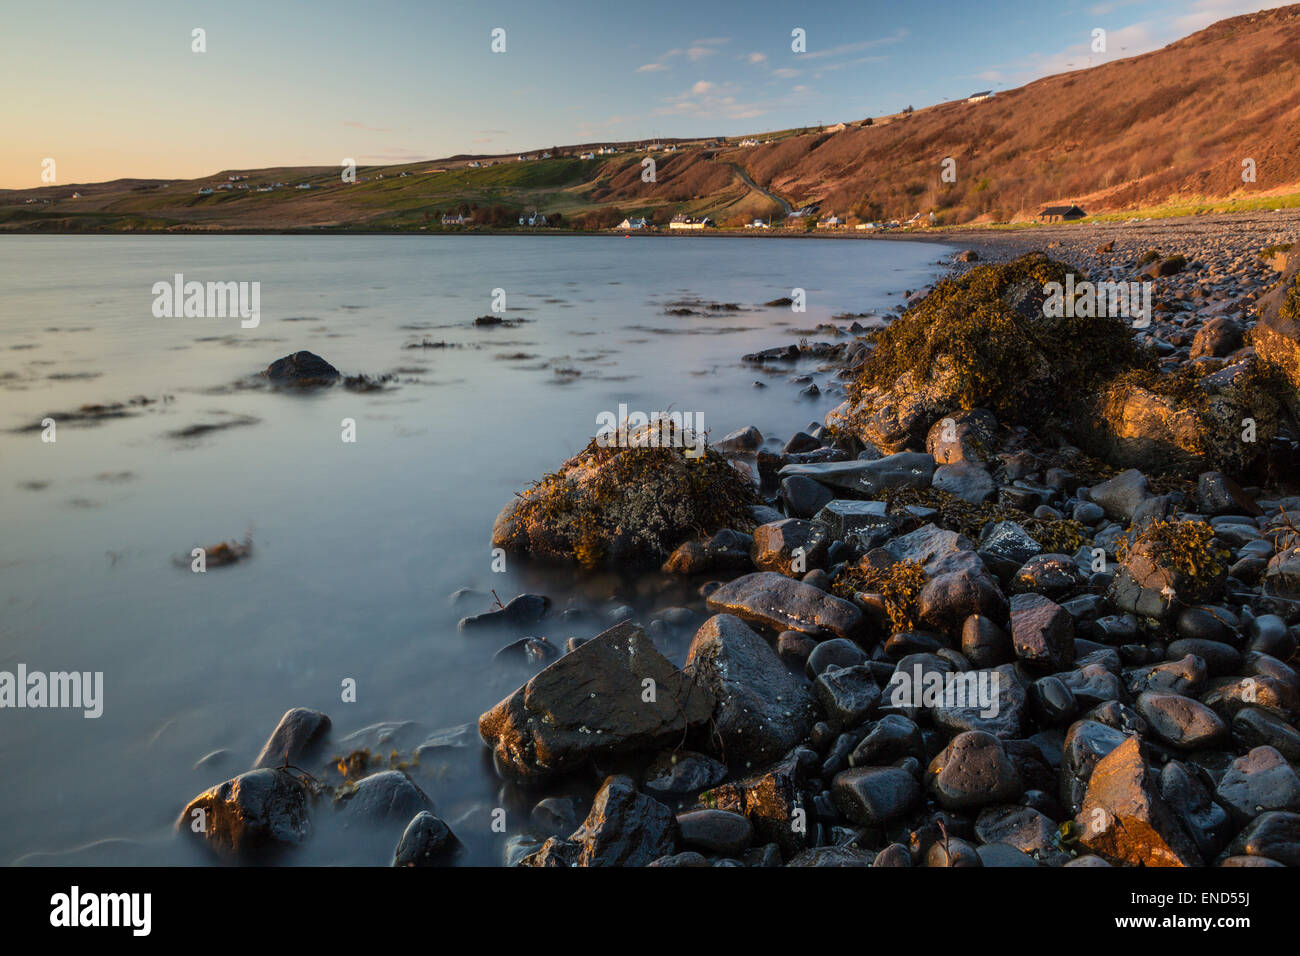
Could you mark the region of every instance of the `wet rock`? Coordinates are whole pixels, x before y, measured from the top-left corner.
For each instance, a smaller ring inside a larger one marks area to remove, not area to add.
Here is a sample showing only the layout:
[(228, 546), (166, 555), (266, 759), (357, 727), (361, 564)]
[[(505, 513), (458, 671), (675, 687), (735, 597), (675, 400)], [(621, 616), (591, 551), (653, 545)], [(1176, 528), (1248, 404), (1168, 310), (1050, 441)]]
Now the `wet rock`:
[(1289, 867), (1300, 867), (1300, 814), (1284, 811), (1270, 811), (1261, 814), (1249, 823), (1233, 840), (1228, 849), (1229, 854), (1271, 859)]
[(962, 569), (938, 574), (926, 582), (917, 599), (919, 621), (924, 627), (947, 633), (955, 633), (971, 615), (1002, 617), (1006, 609), (1006, 601), (996, 581), (981, 569)]
[(822, 705), (828, 720), (834, 720), (840, 727), (851, 728), (860, 724), (875, 707), (881, 696), (881, 692), (873, 677), (871, 668), (865, 665), (849, 667), (837, 667), (833, 665), (823, 670), (814, 682), (814, 693)]
[(1126, 522), (1131, 521), (1136, 510), (1150, 495), (1146, 476), (1136, 469), (1129, 469), (1089, 489), (1089, 495), (1092, 501), (1100, 506), (1109, 517)]
[(1227, 812), (1213, 800), (1211, 793), (1188, 767), (1177, 761), (1170, 761), (1161, 770), (1159, 778), (1160, 793), (1196, 845), (1203, 860), (1212, 860), (1226, 844), (1235, 830)]
[(1160, 793), (1157, 782), (1142, 754), (1138, 738), (1129, 738), (1103, 757), (1092, 772), (1084, 802), (1077, 821), (1083, 832), (1081, 842), (1090, 850), (1113, 861), (1142, 866), (1200, 866), (1202, 859), (1194, 843), (1180, 825), (1173, 811)]
[(333, 385), (341, 376), (340, 372), (318, 355), (304, 350), (284, 357), (273, 362), (262, 373), (272, 385), (279, 387), (309, 387)]
[(901, 818), (920, 797), (920, 789), (915, 777), (904, 770), (891, 767), (867, 767), (843, 771), (835, 777), (832, 786), (832, 798), (837, 809), (846, 819), (863, 826), (883, 826)]
[(877, 721), (857, 745), (849, 757), (850, 767), (862, 767), (887, 765), (907, 757), (913, 757), (919, 761), (925, 759), (925, 747), (921, 729), (911, 720), (899, 714), (890, 714)]
[(577, 825), (576, 810), (572, 799), (565, 797), (548, 797), (539, 801), (530, 812), (530, 821), (539, 829), (556, 836), (571, 833)]
[(761, 446), (763, 439), (761, 433), (755, 426), (749, 426), (732, 432), (716, 442), (710, 443), (717, 450), (724, 453), (742, 453), (755, 451)]
[(857, 644), (846, 639), (834, 638), (817, 644), (807, 658), (805, 670), (808, 677), (813, 680), (829, 667), (853, 667), (867, 662), (868, 656)]
[(582, 825), (569, 839), (578, 846), (576, 865), (585, 867), (608, 866), (644, 866), (657, 859), (675, 853), (679, 836), (677, 821), (669, 808), (650, 797), (638, 792), (629, 777), (614, 776), (607, 778), (593, 800), (591, 809)]
[(996, 446), (995, 442), (997, 423), (992, 413), (982, 409), (976, 409), (947, 416), (935, 422), (930, 429), (926, 439), (926, 451), (934, 457), (937, 464), (946, 465), (958, 462), (979, 462), (988, 460)]
[(789, 518), (755, 527), (751, 555), (755, 567), (761, 572), (774, 572), (789, 576), (801, 576), (810, 569), (823, 567), (826, 561), (826, 550), (830, 540), (823, 526), (796, 518)]
[(708, 868), (710, 864), (704, 856), (695, 851), (686, 851), (684, 852), (661, 857), (648, 864), (649, 867), (685, 867), (690, 868), (697, 867)]
[(834, 499), (834, 493), (824, 485), (810, 478), (800, 475), (793, 475), (781, 480), (781, 495), (786, 504), (786, 510), (791, 516), (799, 518), (811, 518), (829, 502)]
[(1300, 600), (1300, 546), (1278, 551), (1268, 562), (1262, 578), (1262, 590), (1266, 596), (1283, 598), (1289, 600)]
[(996, 497), (997, 485), (993, 478), (984, 466), (970, 461), (960, 461), (938, 467), (933, 474), (932, 483), (933, 488), (950, 493), (974, 505), (979, 505)]
[(396, 848), (392, 866), (397, 867), (430, 867), (451, 865), (461, 849), (460, 843), (444, 822), (428, 811), (421, 811), (410, 822), (403, 833)]
[(856, 606), (814, 587), (773, 572), (759, 572), (740, 577), (720, 587), (706, 598), (710, 611), (733, 614), (748, 622), (771, 628), (777, 631), (795, 630), (817, 637), (852, 637), (862, 625), (862, 614)]
[(1151, 730), (1160, 740), (1180, 750), (1196, 750), (1218, 746), (1227, 741), (1227, 727), (1213, 710), (1196, 700), (1174, 694), (1146, 691), (1139, 696), (1136, 703), (1137, 711), (1147, 720)]
[(1074, 662), (1074, 622), (1068, 612), (1049, 599), (1037, 594), (1021, 594), (1012, 596), (1010, 604), (1011, 634), (1015, 654), (1025, 665), (1050, 672), (1067, 669)]
[(728, 771), (724, 763), (706, 755), (689, 751), (666, 750), (660, 753), (646, 769), (643, 775), (643, 786), (654, 796), (683, 796), (713, 787), (725, 779)]
[(436, 812), (433, 801), (401, 771), (394, 770), (373, 774), (364, 778), (342, 794), (338, 801), (339, 812), (346, 825), (357, 823), (376, 825), (406, 822), (422, 811)]
[(751, 477), (741, 473), (727, 458), (709, 447), (696, 456), (697, 436), (665, 419), (627, 433), (627, 445), (612, 446), (607, 435), (600, 435), (553, 473), (515, 496), (498, 515), (492, 531), (492, 546), (514, 554), (529, 554), (543, 560), (584, 565), (641, 569), (661, 566), (681, 543), (723, 528), (748, 529), (754, 522), (749, 508), (759, 502)]
[(978, 731), (1006, 740), (1019, 737), (1024, 726), (1027, 695), (1013, 665), (1009, 664), (990, 669), (967, 671), (947, 680), (943, 700), (933, 708), (933, 718), (935, 725), (951, 733)]
[(961, 634), (961, 650), (974, 668), (987, 668), (1010, 662), (1015, 657), (1011, 637), (990, 618), (983, 615), (976, 614), (970, 616), (964, 621)]
[[(939, 528), (932, 524), (926, 524), (916, 530), (889, 540), (882, 548), (897, 562), (911, 561), (921, 564), (928, 575), (933, 576), (964, 568), (972, 570), (979, 570), (979, 561), (974, 552), (974, 546), (970, 539), (956, 532)], [(969, 559), (975, 559), (975, 563), (971, 564)]]
[(982, 867), (1036, 867), (1041, 865), (1033, 857), (1005, 843), (986, 843), (976, 848)]
[(1063, 600), (1086, 586), (1087, 580), (1071, 557), (1061, 554), (1040, 554), (1028, 560), (1016, 573), (1011, 583), (1011, 590), (1016, 593), (1038, 593), (1054, 600)]
[(811, 812), (805, 808), (803, 790), (808, 778), (808, 770), (818, 763), (817, 755), (806, 748), (798, 748), (767, 771), (735, 782), (724, 783), (700, 795), (700, 804), (706, 808), (727, 810), (745, 815), (753, 826), (759, 843), (775, 842), (788, 859), (808, 847), (807, 829), (793, 827), (796, 811)]
[(956, 736), (930, 764), (927, 770), (927, 783), (941, 805), (949, 809), (963, 809), (1010, 801), (1021, 793), (1021, 782), (999, 739), (984, 732), (965, 732)]
[(794, 856), (786, 866), (793, 867), (868, 867), (873, 865), (874, 856), (871, 852), (849, 846), (820, 846), (807, 849)]
[(461, 632), (474, 632), (513, 628), (527, 628), (541, 621), (549, 610), (551, 605), (550, 599), (543, 595), (521, 594), (512, 599), (502, 607), (490, 611), (464, 618), (459, 621), (458, 628)]
[(714, 700), (711, 738), (719, 741), (722, 753), (733, 763), (763, 763), (775, 759), (806, 738), (817, 716), (816, 706), (805, 685), (789, 672), (768, 643), (736, 617), (720, 613), (706, 621), (696, 634), (689, 649), (684, 670), (698, 681)]
[(1232, 717), (1231, 732), (1233, 740), (1240, 746), (1247, 749), (1263, 746), (1273, 747), (1289, 761), (1300, 762), (1300, 732), (1275, 714), (1256, 707), (1244, 707)]
[(812, 520), (816, 523), (825, 526), (831, 538), (846, 541), (853, 537), (863, 548), (872, 547), (886, 539), (898, 529), (898, 519), (886, 513), (886, 504), (882, 501), (864, 501), (848, 499), (833, 499), (818, 511)]
[(1088, 782), (1098, 763), (1129, 738), (1125, 732), (1092, 719), (1077, 720), (1068, 730), (1063, 746), (1061, 763), (1062, 767), (1060, 793), (1061, 801), (1071, 813), (1077, 813), (1082, 806)]
[(1063, 864), (1069, 858), (1056, 845), (1057, 826), (1051, 819), (1033, 808), (1022, 806), (1004, 805), (989, 807), (981, 811), (975, 825), (975, 834), (986, 844), (1001, 844), (1009, 846), (1030, 857), (1033, 862), (1039, 860), (1056, 865)]
[(732, 571), (749, 571), (753, 566), (751, 554), (753, 539), (751, 535), (729, 529), (723, 529), (706, 539), (686, 541), (677, 547), (661, 568), (665, 573), (682, 574), (699, 574)]
[(321, 712), (305, 708), (293, 708), (285, 713), (264, 745), (254, 765), (254, 769), (265, 768), (278, 768), (286, 765), (301, 766), (320, 743), (328, 736), (331, 726), (330, 718)]
[(1199, 695), (1206, 685), (1207, 671), (1204, 661), (1192, 655), (1187, 655), (1180, 659), (1134, 669), (1127, 674), (1126, 683), (1129, 693), (1135, 696), (1147, 691), (1152, 691), (1191, 696)]
[[(639, 627), (625, 622), (606, 631), (557, 660), (479, 719), (479, 734), (493, 750), (498, 768), (514, 776), (532, 777), (575, 769), (592, 757), (652, 749), (680, 740), (690, 729), (706, 723), (713, 711), (713, 697), (661, 655)], [(654, 681), (655, 699), (649, 703), (643, 700), (646, 679)]]
[(197, 796), (186, 806), (176, 824), (177, 830), (202, 840), (219, 855), (247, 861), (263, 852), (281, 849), (303, 843), (311, 834), (310, 795), (305, 785), (287, 771), (263, 768), (244, 773)]
[(1228, 514), (1262, 514), (1262, 509), (1235, 481), (1219, 472), (1205, 472), (1198, 476), (1196, 495), (1197, 511), (1210, 517)]
[(1300, 811), (1300, 778), (1277, 750), (1269, 746), (1261, 746), (1234, 760), (1220, 781), (1216, 790), (1216, 799), (1229, 810), (1238, 825), (1244, 825), (1261, 813), (1273, 810)]
[(753, 826), (745, 816), (728, 811), (704, 809), (687, 812), (677, 815), (677, 822), (680, 828), (680, 841), (682, 845), (695, 848), (708, 853), (733, 855), (741, 853), (750, 846), (753, 838)]
[(541, 666), (554, 659), (559, 655), (558, 649), (543, 637), (527, 637), (511, 643), (498, 650), (493, 656), (493, 663), (529, 666)]

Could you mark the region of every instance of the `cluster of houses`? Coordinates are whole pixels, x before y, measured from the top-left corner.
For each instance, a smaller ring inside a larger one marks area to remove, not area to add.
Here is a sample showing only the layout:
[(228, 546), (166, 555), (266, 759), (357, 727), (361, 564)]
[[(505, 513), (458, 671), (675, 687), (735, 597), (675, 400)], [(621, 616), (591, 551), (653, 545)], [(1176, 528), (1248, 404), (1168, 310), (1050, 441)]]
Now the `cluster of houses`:
[[(284, 184), (278, 181), (272, 184), (253, 187), (244, 182), (248, 177), (244, 175), (228, 176), (228, 182), (219, 184), (214, 187), (201, 187), (196, 194), (200, 196), (211, 196), (217, 191), (249, 190), (250, 188), (259, 193), (271, 192), (278, 188), (282, 188)], [(298, 188), (311, 188), (309, 184), (300, 184)]]

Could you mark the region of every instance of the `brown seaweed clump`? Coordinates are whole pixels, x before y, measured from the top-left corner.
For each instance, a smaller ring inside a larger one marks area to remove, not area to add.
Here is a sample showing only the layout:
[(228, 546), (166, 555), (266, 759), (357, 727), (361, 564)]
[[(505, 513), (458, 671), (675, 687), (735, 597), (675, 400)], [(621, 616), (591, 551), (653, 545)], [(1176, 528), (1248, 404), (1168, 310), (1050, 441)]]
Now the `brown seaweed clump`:
[(1157, 582), (1173, 590), (1183, 604), (1193, 604), (1213, 599), (1222, 589), (1231, 554), (1226, 548), (1214, 546), (1214, 529), (1204, 521), (1157, 520), (1150, 523), (1131, 540), (1121, 537), (1116, 546), (1116, 558), (1144, 587), (1153, 588)]
[[(679, 544), (727, 528), (750, 531), (755, 523), (750, 507), (760, 502), (751, 480), (717, 452), (704, 446), (692, 432), (666, 420), (659, 426), (632, 432), (625, 443), (606, 444), (594, 438), (584, 450), (515, 498), (499, 515), (493, 528), (493, 546), (554, 561), (575, 562), (586, 567), (613, 565), (636, 567), (659, 567)], [(650, 446), (646, 437), (653, 433), (657, 443)]]
[(832, 594), (851, 600), (856, 592), (881, 594), (885, 611), (895, 632), (910, 631), (916, 629), (919, 612), (919, 596), (927, 581), (927, 576), (921, 564), (914, 561), (900, 561), (883, 568), (874, 565), (865, 557), (856, 563), (845, 566), (832, 582)]
[(983, 529), (991, 522), (1012, 521), (1019, 525), (1044, 548), (1044, 553), (1073, 554), (1090, 541), (1086, 526), (1073, 519), (1047, 519), (1034, 517), (1016, 508), (989, 502), (977, 505), (941, 489), (896, 488), (882, 492), (889, 514), (905, 515), (909, 506), (933, 509), (937, 514), (928, 520), (941, 527), (957, 532), (977, 541)]

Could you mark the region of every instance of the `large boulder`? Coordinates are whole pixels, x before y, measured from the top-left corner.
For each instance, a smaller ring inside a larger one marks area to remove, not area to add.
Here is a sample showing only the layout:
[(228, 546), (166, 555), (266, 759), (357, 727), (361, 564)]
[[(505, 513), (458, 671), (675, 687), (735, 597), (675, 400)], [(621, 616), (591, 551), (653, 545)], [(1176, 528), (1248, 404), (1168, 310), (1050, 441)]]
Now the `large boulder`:
[(750, 480), (710, 447), (697, 454), (695, 435), (668, 422), (629, 433), (626, 446), (611, 446), (604, 435), (592, 440), (585, 449), (532, 487), (520, 493), (500, 512), (493, 527), (492, 546), (553, 561), (636, 567), (659, 567), (681, 543), (726, 528), (747, 532), (755, 524), (749, 508), (759, 500)]
[(738, 618), (729, 614), (718, 614), (705, 621), (691, 642), (684, 670), (710, 692), (715, 702), (711, 740), (719, 745), (720, 753), (733, 763), (761, 764), (774, 760), (805, 739), (817, 717), (817, 707), (805, 684), (789, 672), (772, 647)]
[(670, 664), (638, 626), (626, 621), (606, 631), (555, 661), (478, 719), (480, 736), (493, 749), (498, 768), (515, 777), (535, 777), (575, 769), (592, 757), (652, 749), (680, 740), (688, 730), (708, 722), (715, 704), (709, 692)]

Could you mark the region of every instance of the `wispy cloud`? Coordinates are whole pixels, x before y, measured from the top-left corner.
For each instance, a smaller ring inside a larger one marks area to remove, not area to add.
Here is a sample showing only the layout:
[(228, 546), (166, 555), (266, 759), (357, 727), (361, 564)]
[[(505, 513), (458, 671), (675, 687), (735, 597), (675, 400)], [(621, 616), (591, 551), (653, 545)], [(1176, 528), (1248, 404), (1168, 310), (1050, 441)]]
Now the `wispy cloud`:
[(382, 128), (369, 126), (359, 122), (349, 120), (341, 122), (344, 127), (359, 129), (372, 132), (377, 132), (386, 133), (393, 131), (388, 128)]

